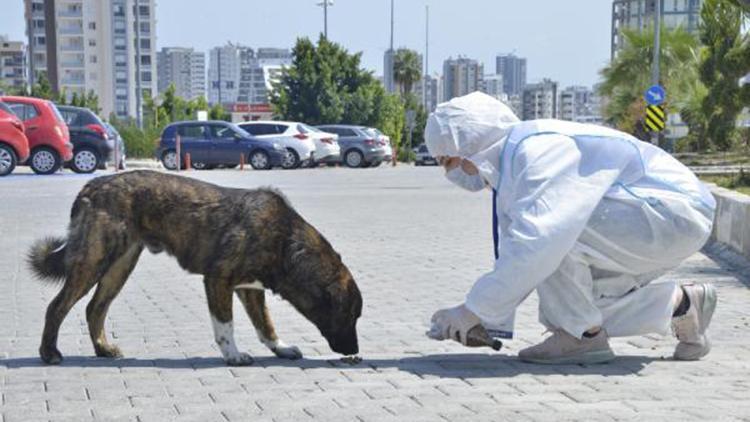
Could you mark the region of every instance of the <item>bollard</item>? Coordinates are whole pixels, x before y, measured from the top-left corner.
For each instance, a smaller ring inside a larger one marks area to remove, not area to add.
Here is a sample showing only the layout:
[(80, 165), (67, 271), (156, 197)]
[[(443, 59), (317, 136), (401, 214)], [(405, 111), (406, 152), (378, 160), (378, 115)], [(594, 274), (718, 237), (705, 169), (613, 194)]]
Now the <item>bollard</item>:
[(240, 156), (240, 167), (239, 167), (241, 171), (244, 170), (244, 162), (245, 162), (244, 158), (244, 154), (241, 153)]
[(186, 170), (190, 170), (191, 168), (191, 160), (190, 155), (191, 154), (187, 153), (185, 155), (185, 162)]
[(179, 172), (181, 168), (181, 139), (179, 133), (176, 137), (176, 168), (175, 170)]

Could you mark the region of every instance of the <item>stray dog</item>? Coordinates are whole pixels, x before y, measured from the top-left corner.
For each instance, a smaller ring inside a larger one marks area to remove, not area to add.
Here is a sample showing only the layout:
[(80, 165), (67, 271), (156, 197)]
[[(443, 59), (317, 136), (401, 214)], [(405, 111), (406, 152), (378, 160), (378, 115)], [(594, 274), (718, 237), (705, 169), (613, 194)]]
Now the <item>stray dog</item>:
[(120, 350), (108, 342), (104, 329), (104, 321), (110, 304), (120, 291), (135, 266), (144, 246), (154, 253), (164, 251), (176, 257), (181, 267), (192, 273), (202, 274), (216, 341), (227, 365), (250, 365), (253, 361), (250, 355), (238, 351), (233, 335), (232, 294), (236, 294), (247, 312), (261, 341), (279, 357), (293, 359), (303, 357), (298, 348), (286, 345), (278, 339), (265, 302), (265, 289), (269, 289), (289, 302), (319, 329), (333, 351), (347, 355), (358, 354), (356, 323), (361, 314), (362, 300), (360, 292), (351, 274), (327, 240), (295, 211), (280, 192), (269, 189), (246, 190), (225, 188), (188, 178), (149, 171), (134, 171), (116, 175), (100, 177), (87, 183), (74, 201), (67, 238), (48, 238), (38, 241), (30, 250), (28, 259), (33, 272), (41, 279), (63, 282), (62, 289), (48, 306), (40, 350), (41, 359), (48, 364), (58, 364), (63, 358), (57, 347), (58, 331), (63, 320), (75, 303), (96, 285), (96, 291), (86, 310), (87, 322), (96, 355), (102, 357), (122, 357)]

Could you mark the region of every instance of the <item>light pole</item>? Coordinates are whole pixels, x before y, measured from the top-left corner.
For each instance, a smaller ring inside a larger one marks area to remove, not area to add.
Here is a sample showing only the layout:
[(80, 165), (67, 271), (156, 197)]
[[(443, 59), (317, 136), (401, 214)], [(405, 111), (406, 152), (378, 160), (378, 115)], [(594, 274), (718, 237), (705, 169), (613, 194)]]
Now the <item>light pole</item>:
[(140, 7), (139, 0), (135, 2), (135, 22), (136, 30), (135, 28), (136, 58), (135, 64), (136, 76), (136, 124), (139, 129), (143, 129), (142, 118), (143, 118), (142, 113), (143, 109), (142, 104), (141, 63), (141, 44), (140, 36), (141, 32), (140, 23)]
[(316, 4), (323, 7), (324, 15), (324, 36), (326, 39), (328, 38), (327, 33), (327, 12), (328, 6), (333, 6), (334, 4), (333, 0), (324, 0)]
[[(662, 9), (661, 4), (662, 0), (654, 0), (654, 50), (652, 68), (652, 85), (660, 85), (660, 34), (662, 15)], [(659, 132), (654, 131), (652, 134), (652, 143), (658, 146), (659, 142)]]

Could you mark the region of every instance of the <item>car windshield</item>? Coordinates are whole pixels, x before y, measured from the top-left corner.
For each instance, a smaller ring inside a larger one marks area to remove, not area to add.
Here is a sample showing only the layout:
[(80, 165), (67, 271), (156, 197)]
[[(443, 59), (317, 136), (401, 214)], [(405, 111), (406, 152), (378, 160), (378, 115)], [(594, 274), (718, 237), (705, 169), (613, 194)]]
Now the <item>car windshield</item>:
[(240, 126), (236, 124), (233, 123), (229, 125), (235, 132), (243, 136), (248, 137), (252, 136), (248, 131), (244, 129)]
[(57, 108), (52, 102), (47, 102), (47, 103), (53, 111), (58, 121), (59, 122), (65, 124), (65, 121), (59, 110)]
[[(300, 126), (309, 132), (313, 132), (322, 133), (323, 131), (315, 127), (310, 126), (305, 124), (300, 124)], [(302, 132), (305, 133), (307, 132)], [(301, 129), (300, 131), (302, 131)]]
[(372, 128), (368, 128), (364, 129), (364, 131), (367, 135), (377, 137), (381, 136), (377, 130)]

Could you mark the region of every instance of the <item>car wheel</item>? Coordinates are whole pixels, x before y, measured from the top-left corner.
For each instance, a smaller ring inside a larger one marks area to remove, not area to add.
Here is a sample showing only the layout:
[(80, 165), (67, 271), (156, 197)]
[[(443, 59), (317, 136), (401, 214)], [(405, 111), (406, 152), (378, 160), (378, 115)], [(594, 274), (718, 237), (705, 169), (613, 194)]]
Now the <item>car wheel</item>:
[(292, 148), (287, 148), (287, 151), (282, 161), (282, 168), (287, 169), (294, 169), (300, 166), (300, 160), (298, 154)]
[(211, 169), (215, 168), (215, 166), (200, 162), (194, 162), (192, 163), (191, 164), (192, 168), (198, 170), (211, 170)]
[(258, 170), (266, 170), (270, 168), (270, 160), (268, 154), (265, 152), (260, 150), (252, 153), (249, 162), (253, 169)]
[(58, 153), (49, 147), (41, 147), (34, 150), (29, 158), (29, 162), (32, 169), (36, 174), (47, 175), (55, 173), (62, 165), (62, 161)]
[(87, 148), (82, 148), (74, 153), (73, 159), (70, 164), (72, 170), (77, 173), (87, 174), (92, 173), (99, 167), (100, 161), (98, 156), (95, 151)]
[(377, 161), (379, 162), (375, 162), (371, 164), (371, 167), (376, 168), (374, 167), (379, 167), (382, 163), (382, 161)]
[(163, 153), (161, 161), (164, 167), (168, 170), (177, 170), (177, 155), (175, 150), (168, 150)]
[(347, 152), (345, 156), (344, 161), (347, 166), (351, 168), (365, 167), (364, 164), (364, 158), (362, 153), (356, 150), (352, 150)]
[(12, 148), (5, 145), (0, 144), (0, 176), (5, 176), (11, 173), (15, 169), (17, 162), (17, 158), (15, 153)]

